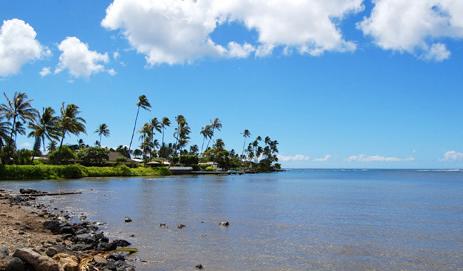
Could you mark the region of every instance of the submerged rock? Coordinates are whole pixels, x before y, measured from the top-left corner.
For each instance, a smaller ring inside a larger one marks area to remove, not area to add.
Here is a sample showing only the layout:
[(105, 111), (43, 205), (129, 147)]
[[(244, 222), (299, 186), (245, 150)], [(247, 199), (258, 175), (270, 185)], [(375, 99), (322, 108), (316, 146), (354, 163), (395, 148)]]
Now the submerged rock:
[(129, 223), (133, 221), (130, 217), (125, 217), (124, 220), (125, 223)]
[(186, 225), (182, 224), (181, 224), (177, 225), (178, 230), (179, 229), (182, 229), (186, 227)]
[(204, 268), (202, 264), (201, 264), (199, 264), (194, 267), (199, 270), (205, 269)]
[(221, 226), (226, 227), (230, 226), (230, 223), (227, 221), (223, 221), (218, 224)]

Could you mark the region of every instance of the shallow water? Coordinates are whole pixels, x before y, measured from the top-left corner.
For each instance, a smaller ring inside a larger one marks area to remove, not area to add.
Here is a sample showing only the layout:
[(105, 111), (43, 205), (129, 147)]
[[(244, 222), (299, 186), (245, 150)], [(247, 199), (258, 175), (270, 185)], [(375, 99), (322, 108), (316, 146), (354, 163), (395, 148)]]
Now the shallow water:
[[(294, 170), (275, 174), (228, 176), (172, 177), (157, 179), (134, 178), (130, 179), (116, 178), (63, 181), (0, 182), (0, 187), (14, 189), (25, 187), (53, 191), (83, 190), (84, 194), (54, 198), (54, 204), (76, 212), (87, 212), (90, 219), (108, 223), (106, 229), (114, 237), (120, 237), (131, 241), (139, 250), (137, 257), (146, 261), (138, 263), (138, 270), (193, 270), (196, 264), (202, 263), (206, 270), (455, 270), (463, 270), (463, 172), (400, 170)], [(228, 228), (219, 227), (218, 222), (228, 220), (232, 225)], [(123, 223), (124, 216), (132, 217), (133, 223)], [(167, 223), (170, 229), (160, 229), (159, 223)], [(188, 226), (180, 231), (175, 226), (181, 223)]]

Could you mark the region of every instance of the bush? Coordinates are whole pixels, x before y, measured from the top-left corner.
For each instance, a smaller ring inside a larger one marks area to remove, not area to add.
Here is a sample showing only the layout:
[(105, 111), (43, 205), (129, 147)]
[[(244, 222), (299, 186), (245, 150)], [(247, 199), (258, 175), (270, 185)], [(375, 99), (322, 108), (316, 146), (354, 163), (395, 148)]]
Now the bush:
[(14, 160), (15, 160), (15, 164), (22, 165), (31, 165), (33, 162), (32, 158), (33, 156), (33, 151), (25, 149), (22, 149), (17, 151)]
[(197, 155), (181, 155), (179, 160), (180, 164), (181, 164), (185, 166), (190, 166), (197, 165), (199, 161), (199, 159)]
[(59, 177), (69, 179), (74, 179), (78, 178), (87, 177), (86, 168), (80, 165), (65, 165), (67, 166), (63, 166), (59, 171)]
[(103, 165), (108, 161), (109, 157), (109, 151), (106, 149), (98, 147), (91, 147), (87, 148), (84, 148), (79, 150), (77, 154), (77, 157), (83, 165), (90, 166), (99, 166)]
[(49, 161), (53, 164), (69, 164), (74, 162), (76, 158), (76, 156), (73, 150), (67, 146), (63, 146), (57, 150), (54, 151), (49, 154)]

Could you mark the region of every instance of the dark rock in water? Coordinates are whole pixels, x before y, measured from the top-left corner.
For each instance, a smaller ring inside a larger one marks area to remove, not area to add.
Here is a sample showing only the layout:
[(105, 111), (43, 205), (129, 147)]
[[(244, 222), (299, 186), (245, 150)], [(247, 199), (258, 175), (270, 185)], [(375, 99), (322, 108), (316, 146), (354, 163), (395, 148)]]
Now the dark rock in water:
[(24, 271), (26, 270), (25, 263), (20, 259), (16, 257), (7, 256), (7, 257), (0, 258), (0, 270), (9, 271)]
[(167, 228), (167, 224), (163, 223), (161, 223), (160, 226), (160, 228)]
[(114, 250), (118, 248), (119, 247), (127, 247), (131, 245), (131, 243), (125, 240), (115, 240), (111, 242), (110, 241), (109, 246), (110, 250)]
[(64, 234), (69, 234), (73, 235), (75, 234), (75, 230), (70, 225), (66, 225), (61, 227), (60, 228), (59, 233)]
[(227, 221), (223, 221), (218, 224), (221, 226), (226, 227), (230, 226), (230, 223)]
[(36, 252), (31, 249), (17, 249), (13, 255), (13, 257), (16, 257), (20, 259), (27, 264), (31, 266), (32, 266), (33, 270), (38, 271), (59, 271), (59, 266), (54, 260), (47, 256), (43, 256), (40, 254)]
[(177, 225), (178, 230), (179, 229), (182, 229), (186, 227), (186, 225), (182, 224), (181, 224)]
[(199, 264), (194, 267), (199, 270), (205, 269), (204, 268), (202, 264), (201, 264)]
[(90, 234), (86, 233), (82, 234), (80, 234), (73, 237), (72, 240), (73, 242), (77, 243), (92, 244), (96, 242), (96, 238)]
[(114, 260), (115, 261), (125, 261), (125, 257), (124, 254), (120, 253), (113, 253), (111, 254), (106, 258)]
[(130, 217), (125, 217), (124, 220), (125, 223), (129, 223), (133, 221)]
[(19, 192), (20, 190), (20, 194), (28, 195), (33, 194), (44, 194), (44, 192), (32, 189), (20, 189)]

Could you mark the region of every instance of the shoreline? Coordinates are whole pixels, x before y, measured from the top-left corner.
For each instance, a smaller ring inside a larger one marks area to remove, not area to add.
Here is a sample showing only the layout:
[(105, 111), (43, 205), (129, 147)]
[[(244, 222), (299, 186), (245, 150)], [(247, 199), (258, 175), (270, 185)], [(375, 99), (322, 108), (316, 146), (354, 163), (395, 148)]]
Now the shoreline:
[(118, 239), (110, 240), (106, 237), (105, 233), (99, 229), (97, 222), (92, 222), (81, 216), (79, 222), (73, 222), (68, 212), (49, 205), (45, 205), (37, 201), (37, 197), (45, 192), (27, 189), (18, 194), (0, 188), (0, 270), (29, 270), (36, 271), (49, 270), (53, 271), (68, 270), (72, 271), (89, 270), (120, 270), (131, 271), (135, 269), (128, 256), (136, 251), (128, 241)]

